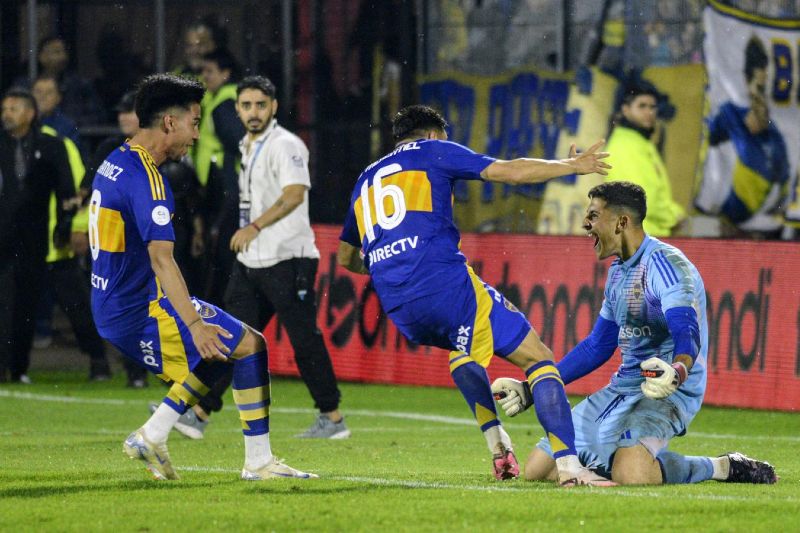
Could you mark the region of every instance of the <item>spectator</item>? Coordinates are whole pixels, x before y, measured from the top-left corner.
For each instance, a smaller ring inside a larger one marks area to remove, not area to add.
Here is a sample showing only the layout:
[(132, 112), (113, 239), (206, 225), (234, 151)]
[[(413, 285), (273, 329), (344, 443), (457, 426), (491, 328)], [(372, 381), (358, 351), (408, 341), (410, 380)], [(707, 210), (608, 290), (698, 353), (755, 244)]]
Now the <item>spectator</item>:
[(61, 108), (65, 114), (75, 120), (78, 126), (93, 125), (102, 122), (103, 113), (99, 106), (99, 100), (90, 82), (80, 76), (70, 68), (70, 55), (65, 40), (57, 36), (51, 36), (42, 40), (39, 46), (38, 58), (41, 75), (56, 79), (62, 94)]
[(34, 82), (32, 86), (32, 94), (36, 100), (39, 111), (39, 119), (42, 125), (51, 127), (60, 135), (69, 139), (74, 143), (76, 147), (80, 148), (80, 142), (78, 129), (74, 120), (70, 117), (64, 114), (60, 107), (63, 97), (57, 81), (55, 78), (45, 75), (40, 75)]
[(669, 236), (673, 230), (685, 217), (685, 211), (673, 198), (671, 185), (665, 165), (657, 148), (651, 139), (656, 127), (658, 91), (645, 81), (623, 87), (622, 103), (607, 145), (607, 150), (611, 153), (608, 162), (611, 166), (606, 181), (630, 181), (640, 186), (645, 190), (649, 203), (649, 215), (644, 221), (644, 229), (650, 236)]
[[(69, 240), (72, 218), (65, 206), (76, 195), (64, 142), (55, 137), (43, 134), (38, 126), (36, 101), (29, 91), (12, 89), (2, 98), (2, 120), (3, 130), (0, 134), (0, 234), (0, 286), (4, 288), (0, 293), (0, 381), (10, 380), (30, 384), (27, 374), (34, 329), (34, 310), (38, 300), (40, 283), (45, 274), (45, 258), (50, 240), (63, 247)], [(54, 191), (56, 195), (56, 225), (52, 235), (48, 234), (48, 204)]]
[[(112, 376), (106, 353), (105, 344), (98, 334), (91, 316), (89, 284), (89, 278), (81, 269), (75, 251), (82, 256), (88, 249), (88, 213), (86, 208), (73, 217), (71, 243), (58, 246), (51, 239), (47, 258), (46, 275), (42, 281), (42, 292), (50, 297), (43, 298), (45, 315), (37, 314), (37, 330), (43, 319), (46, 332), (51, 332), (53, 295), (68, 319), (75, 335), (79, 348), (90, 357), (89, 380), (94, 381), (106, 381)], [(79, 186), (85, 173), (85, 167), (76, 146), (70, 139), (60, 136), (50, 126), (42, 126), (42, 132), (57, 138), (63, 142), (66, 150), (75, 187)], [(49, 212), (49, 227), (52, 232), (56, 224), (56, 195), (52, 195)]]
[(193, 148), (193, 158), (199, 181), (205, 187), (207, 232), (207, 268), (204, 295), (211, 303), (220, 304), (227, 284), (234, 255), (227, 244), (238, 226), (238, 192), (239, 141), (246, 133), (235, 111), (236, 89), (234, 81), (238, 70), (234, 59), (227, 50), (221, 49), (205, 55), (203, 59), (202, 79), (207, 89), (201, 104), (202, 112), (199, 137)]
[(203, 67), (203, 56), (224, 46), (225, 39), (221, 30), (211, 20), (202, 20), (194, 23), (186, 28), (183, 39), (185, 63), (179, 65), (173, 70), (174, 74), (195, 79), (200, 79)]

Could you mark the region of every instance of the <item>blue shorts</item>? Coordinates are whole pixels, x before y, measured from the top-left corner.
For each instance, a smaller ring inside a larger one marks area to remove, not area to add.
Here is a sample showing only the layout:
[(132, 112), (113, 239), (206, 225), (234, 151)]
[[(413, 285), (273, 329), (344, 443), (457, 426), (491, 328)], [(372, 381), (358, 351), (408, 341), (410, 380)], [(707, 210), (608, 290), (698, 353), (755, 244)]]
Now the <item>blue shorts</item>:
[(495, 289), (481, 280), (470, 267), (465, 266), (462, 276), (442, 282), (447, 288), (438, 293), (413, 300), (387, 312), (392, 321), (403, 334), (414, 343), (442, 348), (466, 355), (484, 367), (488, 366), (493, 355), (507, 356), (517, 348), (532, 329), (528, 320), (517, 308)]
[[(610, 471), (612, 457), (618, 448), (629, 447), (641, 444), (655, 457), (662, 449), (666, 448), (672, 438), (685, 434), (686, 428), (678, 409), (674, 404), (666, 399), (658, 400), (649, 399), (641, 393), (629, 394), (621, 394), (609, 385), (581, 401), (571, 412), (575, 430), (575, 445), (581, 462), (586, 466)], [(553, 456), (547, 439), (543, 438), (536, 446)]]
[[(111, 343), (123, 354), (166, 381), (175, 381), (181, 383), (202, 359), (192, 339), (191, 334), (166, 297), (150, 303), (149, 315), (140, 332), (120, 338), (112, 338), (106, 339)], [(221, 309), (196, 298), (191, 298), (195, 308), (205, 322), (219, 325), (233, 335), (231, 339), (220, 337), (220, 339), (232, 352), (241, 340), (245, 330), (244, 324)]]

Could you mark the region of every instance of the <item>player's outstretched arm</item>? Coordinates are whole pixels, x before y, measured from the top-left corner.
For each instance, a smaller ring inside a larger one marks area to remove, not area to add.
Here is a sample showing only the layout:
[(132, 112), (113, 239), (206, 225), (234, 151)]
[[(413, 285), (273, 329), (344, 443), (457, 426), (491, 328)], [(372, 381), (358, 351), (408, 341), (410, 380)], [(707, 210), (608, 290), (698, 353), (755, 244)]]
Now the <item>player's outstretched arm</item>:
[(367, 274), (369, 273), (365, 266), (360, 254), (360, 249), (346, 242), (340, 241), (337, 253), (337, 261), (339, 265), (352, 272), (360, 274)]
[(148, 243), (148, 251), (152, 268), (165, 294), (183, 322), (187, 325), (202, 358), (208, 360), (227, 360), (227, 355), (230, 351), (220, 340), (219, 335), (231, 338), (231, 334), (223, 328), (217, 325), (204, 322), (192, 303), (185, 281), (173, 257), (174, 244), (169, 241), (159, 241), (155, 240)]
[(497, 160), (492, 163), (481, 173), (481, 177), (489, 181), (518, 185), (544, 182), (550, 179), (572, 174), (583, 174), (596, 173), (607, 176), (607, 170), (612, 167), (602, 160), (610, 156), (608, 152), (599, 152), (605, 141), (601, 140), (585, 151), (578, 155), (575, 145), (571, 145), (569, 158), (560, 160), (549, 160), (525, 158), (520, 158), (512, 160)]

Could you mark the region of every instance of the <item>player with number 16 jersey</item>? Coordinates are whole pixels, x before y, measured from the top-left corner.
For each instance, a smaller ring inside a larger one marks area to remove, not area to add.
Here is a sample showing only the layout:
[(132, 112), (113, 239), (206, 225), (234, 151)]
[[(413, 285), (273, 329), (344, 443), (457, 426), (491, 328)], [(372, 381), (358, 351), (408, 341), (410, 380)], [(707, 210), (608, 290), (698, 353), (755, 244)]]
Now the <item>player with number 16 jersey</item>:
[(390, 310), (405, 302), (444, 290), (466, 275), (466, 259), (459, 249), (460, 235), (453, 221), (452, 195), (454, 182), (458, 179), (480, 180), (480, 173), (495, 159), (474, 152), (456, 143), (437, 140), (419, 140), (404, 144), (368, 167), (358, 178), (341, 239), (362, 249), (375, 287), (386, 310)]
[(353, 272), (368, 272), (385, 312), (400, 331), (414, 343), (450, 349), (449, 371), (474, 415), (493, 456), (494, 475), (498, 479), (516, 478), (520, 471), (508, 436), (500, 424), (485, 369), (495, 353), (526, 371), (536, 402), (537, 416), (558, 451), (556, 460), (562, 484), (605, 485), (609, 484), (579, 465), (574, 445), (574, 433), (564, 390), (549, 348), (543, 345), (525, 316), (492, 287), (482, 281), (468, 265), (460, 249), (460, 236), (453, 220), (453, 187), (456, 180), (485, 180), (511, 184), (534, 183), (573, 173), (603, 172), (609, 166), (600, 161), (608, 155), (599, 151), (600, 142), (583, 154), (560, 160), (517, 159), (508, 161), (497, 160), (447, 140), (446, 122), (436, 111), (425, 106), (410, 106), (399, 112), (392, 125), (397, 144), (394, 150), (365, 169), (356, 183), (338, 251), (338, 263)]

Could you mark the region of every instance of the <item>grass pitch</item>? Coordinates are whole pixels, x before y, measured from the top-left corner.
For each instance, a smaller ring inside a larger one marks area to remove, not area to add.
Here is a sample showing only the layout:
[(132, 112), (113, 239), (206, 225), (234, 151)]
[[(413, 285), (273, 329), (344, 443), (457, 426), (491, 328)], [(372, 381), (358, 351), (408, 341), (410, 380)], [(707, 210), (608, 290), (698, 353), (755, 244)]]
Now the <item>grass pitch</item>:
[[(318, 473), (322, 479), (244, 482), (237, 479), (243, 462), (243, 443), (233, 402), (214, 417), (203, 441), (192, 441), (172, 432), (169, 452), (183, 480), (175, 482), (152, 482), (142, 465), (126, 458), (121, 451), (124, 438), (147, 419), (147, 401), (160, 399), (166, 389), (156, 385), (144, 390), (125, 389), (120, 379), (105, 383), (86, 383), (78, 373), (34, 373), (35, 384), (0, 386), (0, 531), (205, 531), (209, 530), (294, 531), (640, 531), (683, 530), (714, 531), (797, 531), (800, 492), (800, 414), (703, 408), (687, 436), (673, 441), (673, 450), (694, 455), (715, 455), (734, 450), (773, 462), (782, 480), (774, 486), (741, 485), (707, 482), (701, 484), (603, 489), (559, 489), (553, 483), (494, 482), (486, 446), (457, 390), (430, 388), (343, 384), (343, 409), (353, 436), (344, 441), (311, 441), (292, 437), (310, 425), (315, 417), (305, 388), (300, 381), (274, 379), (271, 419), (272, 450), (292, 466)], [(531, 413), (505, 422), (521, 461), (542, 432)]]

